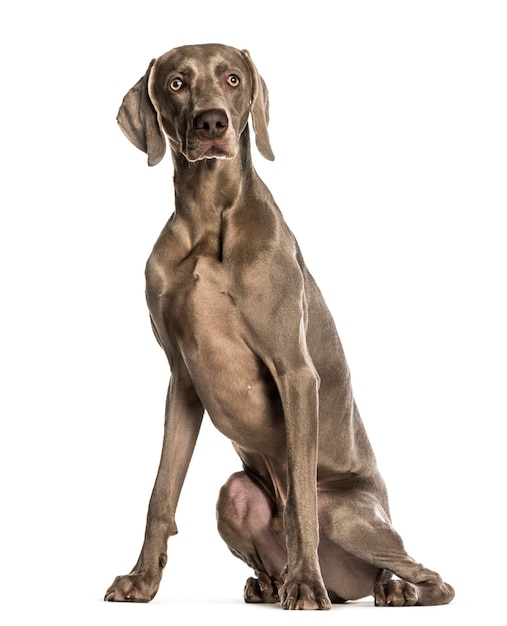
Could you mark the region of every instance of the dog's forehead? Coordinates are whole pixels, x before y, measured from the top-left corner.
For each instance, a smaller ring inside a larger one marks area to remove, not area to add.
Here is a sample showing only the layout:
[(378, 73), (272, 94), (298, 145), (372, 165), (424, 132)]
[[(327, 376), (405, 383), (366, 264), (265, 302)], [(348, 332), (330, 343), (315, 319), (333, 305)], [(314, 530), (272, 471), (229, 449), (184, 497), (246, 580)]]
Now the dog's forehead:
[(192, 45), (175, 48), (169, 51), (160, 57), (157, 64), (159, 67), (167, 72), (178, 72), (195, 76), (205, 73), (218, 73), (230, 70), (242, 70), (247, 71), (248, 67), (241, 51), (235, 48), (219, 44), (203, 44), (201, 45)]

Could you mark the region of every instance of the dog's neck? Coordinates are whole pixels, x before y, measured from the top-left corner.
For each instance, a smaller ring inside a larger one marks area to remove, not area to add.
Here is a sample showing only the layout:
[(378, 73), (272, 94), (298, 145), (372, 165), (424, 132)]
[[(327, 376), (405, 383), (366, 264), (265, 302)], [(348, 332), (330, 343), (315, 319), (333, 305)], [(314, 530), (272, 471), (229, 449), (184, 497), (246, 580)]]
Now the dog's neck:
[(240, 137), (240, 149), (234, 159), (208, 159), (190, 163), (178, 152), (172, 151), (174, 165), (175, 217), (172, 221), (189, 253), (193, 250), (200, 254), (209, 254), (222, 262), (230, 230), (231, 220), (234, 220), (236, 234), (243, 220), (235, 220), (233, 216), (245, 209), (244, 198), (258, 196), (260, 187), (264, 187), (253, 166), (247, 126)]
[(174, 168), (175, 209), (177, 214), (197, 224), (201, 223), (208, 229), (213, 221), (219, 226), (223, 211), (235, 207), (242, 194), (244, 185), (249, 181), (257, 177), (252, 164), (248, 127), (246, 127), (240, 138), (240, 146), (236, 157), (229, 159), (205, 159), (194, 162), (188, 162), (182, 154), (172, 149)]

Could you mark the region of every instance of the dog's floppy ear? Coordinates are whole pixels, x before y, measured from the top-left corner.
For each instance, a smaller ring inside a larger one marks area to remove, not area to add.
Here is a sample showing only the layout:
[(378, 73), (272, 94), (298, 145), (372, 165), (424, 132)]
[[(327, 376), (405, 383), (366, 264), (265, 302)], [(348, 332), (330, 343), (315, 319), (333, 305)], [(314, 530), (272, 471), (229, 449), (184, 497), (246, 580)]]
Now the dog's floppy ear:
[(129, 91), (124, 98), (118, 113), (117, 120), (126, 137), (139, 149), (148, 154), (148, 165), (153, 166), (161, 161), (166, 151), (166, 139), (158, 120), (158, 116), (148, 93), (148, 84), (155, 58), (150, 64), (145, 75)]
[(268, 90), (264, 81), (258, 72), (247, 50), (241, 50), (242, 53), (251, 71), (253, 83), (253, 90), (250, 110), (256, 139), (256, 144), (259, 151), (265, 158), (272, 161), (275, 158), (271, 148), (268, 133), (269, 111), (269, 103)]

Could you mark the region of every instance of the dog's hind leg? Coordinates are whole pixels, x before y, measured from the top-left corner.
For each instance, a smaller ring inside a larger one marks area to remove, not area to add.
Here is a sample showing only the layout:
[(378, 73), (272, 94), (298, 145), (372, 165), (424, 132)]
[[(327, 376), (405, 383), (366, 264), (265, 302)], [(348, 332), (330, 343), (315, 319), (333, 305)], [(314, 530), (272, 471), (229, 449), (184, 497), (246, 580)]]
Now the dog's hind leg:
[(282, 518), (276, 510), (274, 503), (262, 489), (251, 480), (245, 472), (238, 472), (230, 477), (221, 490), (217, 505), (217, 519), (219, 532), (233, 554), (245, 562), (255, 571), (257, 578), (249, 578), (245, 584), (244, 597), (246, 602), (279, 602), (278, 591), (282, 584), (282, 572), (287, 562)]
[[(439, 574), (418, 563), (407, 554), (400, 536), (392, 526), (389, 517), (377, 499), (365, 491), (358, 491), (345, 497), (335, 493), (320, 494), (319, 509), (322, 533), (326, 536), (328, 542), (337, 546), (365, 562), (382, 568), (374, 588), (375, 605), (380, 606), (436, 605), (450, 602), (454, 596), (453, 588), (443, 581)], [(401, 580), (388, 580), (387, 572), (394, 574)]]

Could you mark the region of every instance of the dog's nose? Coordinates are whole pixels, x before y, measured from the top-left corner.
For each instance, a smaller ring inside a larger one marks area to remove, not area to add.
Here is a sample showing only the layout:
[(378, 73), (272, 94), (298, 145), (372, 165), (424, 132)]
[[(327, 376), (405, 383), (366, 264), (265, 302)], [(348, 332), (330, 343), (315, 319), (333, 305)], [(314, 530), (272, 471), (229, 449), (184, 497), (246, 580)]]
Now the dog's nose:
[(218, 109), (211, 109), (198, 114), (194, 119), (194, 128), (198, 134), (206, 138), (220, 137), (224, 135), (228, 127), (228, 119), (225, 111)]

